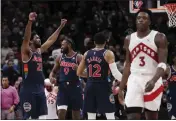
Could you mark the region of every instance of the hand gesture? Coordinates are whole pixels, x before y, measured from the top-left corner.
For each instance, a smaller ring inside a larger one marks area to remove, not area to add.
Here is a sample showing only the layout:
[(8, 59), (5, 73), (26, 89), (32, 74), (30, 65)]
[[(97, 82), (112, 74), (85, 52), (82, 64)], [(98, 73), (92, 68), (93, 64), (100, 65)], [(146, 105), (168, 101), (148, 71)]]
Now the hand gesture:
[(29, 20), (31, 21), (35, 21), (37, 16), (36, 12), (31, 12), (29, 15)]
[(145, 86), (145, 92), (148, 92), (152, 91), (155, 85), (154, 81), (151, 80), (147, 82)]
[(67, 19), (61, 19), (61, 24), (59, 25), (63, 28), (67, 22)]
[(50, 81), (52, 84), (56, 84), (56, 78), (52, 77), (49, 77)]
[(125, 104), (124, 98), (124, 94), (123, 90), (119, 89), (118, 96), (119, 103), (124, 106)]
[(14, 110), (14, 106), (11, 106), (9, 110), (9, 113), (12, 113)]
[(76, 63), (73, 68), (73, 70), (77, 70), (78, 66)]

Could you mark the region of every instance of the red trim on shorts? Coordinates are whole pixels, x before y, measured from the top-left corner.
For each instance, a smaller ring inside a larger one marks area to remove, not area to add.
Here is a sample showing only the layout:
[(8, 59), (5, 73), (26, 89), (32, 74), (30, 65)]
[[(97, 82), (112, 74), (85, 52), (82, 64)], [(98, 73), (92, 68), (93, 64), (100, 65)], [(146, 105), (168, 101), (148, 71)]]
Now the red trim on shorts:
[(164, 87), (162, 84), (157, 90), (148, 95), (144, 95), (144, 102), (153, 101), (162, 91), (163, 93)]

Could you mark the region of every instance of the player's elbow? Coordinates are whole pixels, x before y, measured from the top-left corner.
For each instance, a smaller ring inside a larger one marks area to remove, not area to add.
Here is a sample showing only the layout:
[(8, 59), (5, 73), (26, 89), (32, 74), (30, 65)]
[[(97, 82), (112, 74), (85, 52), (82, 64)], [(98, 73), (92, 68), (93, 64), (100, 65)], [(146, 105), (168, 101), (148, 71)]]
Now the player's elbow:
[(116, 63), (111, 63), (113, 64), (109, 64), (109, 67), (114, 78), (118, 80), (119, 81), (121, 81), (122, 77), (122, 75), (118, 69), (117, 68)]

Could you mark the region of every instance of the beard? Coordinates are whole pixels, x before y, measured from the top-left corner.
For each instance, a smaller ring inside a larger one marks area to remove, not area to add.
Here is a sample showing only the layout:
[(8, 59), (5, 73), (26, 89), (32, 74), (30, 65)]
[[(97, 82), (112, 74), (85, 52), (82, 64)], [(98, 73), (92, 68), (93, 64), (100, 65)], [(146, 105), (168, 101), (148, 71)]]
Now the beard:
[(40, 48), (41, 46), (41, 44), (35, 43), (34, 44), (35, 49), (36, 48)]
[(64, 48), (66, 49), (61, 49), (61, 52), (64, 54), (68, 54), (69, 50), (68, 48)]

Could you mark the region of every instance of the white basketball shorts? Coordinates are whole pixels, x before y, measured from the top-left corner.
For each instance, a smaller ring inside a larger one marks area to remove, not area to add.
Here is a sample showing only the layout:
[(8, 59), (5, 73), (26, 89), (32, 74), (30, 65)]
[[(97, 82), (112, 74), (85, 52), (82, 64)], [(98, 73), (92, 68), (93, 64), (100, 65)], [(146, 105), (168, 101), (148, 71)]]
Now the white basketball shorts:
[(127, 86), (127, 92), (125, 98), (125, 103), (127, 107), (127, 108), (132, 107), (140, 107), (153, 111), (159, 111), (161, 102), (162, 95), (163, 93), (164, 87), (162, 83), (162, 78), (159, 79), (155, 84), (155, 85), (154, 89), (150, 92), (146, 93), (145, 90), (145, 86), (148, 81), (152, 79), (153, 75), (137, 74), (131, 74), (128, 79)]

